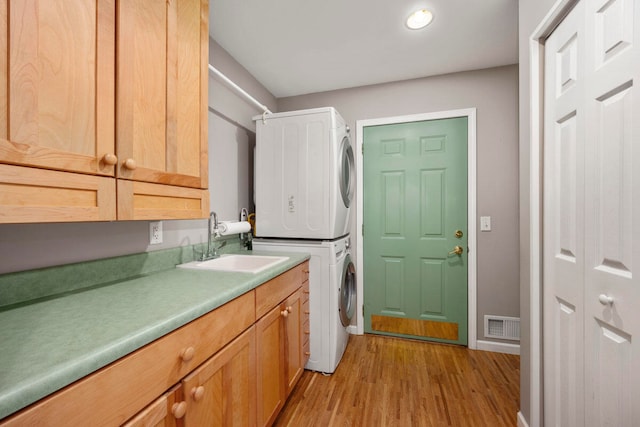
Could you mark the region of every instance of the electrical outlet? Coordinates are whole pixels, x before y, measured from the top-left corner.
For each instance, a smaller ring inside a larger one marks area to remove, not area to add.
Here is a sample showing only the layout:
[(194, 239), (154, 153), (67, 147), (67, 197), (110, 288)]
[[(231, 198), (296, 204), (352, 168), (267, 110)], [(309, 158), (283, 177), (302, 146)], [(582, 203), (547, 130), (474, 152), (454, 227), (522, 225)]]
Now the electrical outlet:
[(157, 244), (161, 244), (163, 241), (163, 237), (162, 222), (160, 221), (156, 221), (154, 222), (150, 222), (150, 244), (152, 245)]

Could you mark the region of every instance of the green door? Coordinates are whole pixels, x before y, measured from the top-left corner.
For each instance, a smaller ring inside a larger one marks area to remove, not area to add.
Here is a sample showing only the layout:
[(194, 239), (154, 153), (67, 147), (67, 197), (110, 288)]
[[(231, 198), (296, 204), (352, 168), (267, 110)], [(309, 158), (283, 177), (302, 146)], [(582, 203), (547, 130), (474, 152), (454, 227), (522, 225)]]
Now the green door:
[(364, 260), (364, 310), (365, 332), (467, 345), (468, 290), (467, 286), (467, 117), (426, 121), (365, 127), (363, 132), (364, 166), (363, 256)]

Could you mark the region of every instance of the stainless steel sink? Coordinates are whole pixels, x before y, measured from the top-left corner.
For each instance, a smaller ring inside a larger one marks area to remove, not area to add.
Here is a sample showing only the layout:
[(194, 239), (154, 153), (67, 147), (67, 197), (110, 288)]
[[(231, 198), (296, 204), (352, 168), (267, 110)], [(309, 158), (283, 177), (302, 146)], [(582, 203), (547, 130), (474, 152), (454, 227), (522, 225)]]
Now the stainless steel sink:
[(177, 268), (182, 268), (203, 270), (224, 271), (250, 273), (255, 274), (265, 270), (289, 259), (289, 257), (277, 256), (249, 255), (230, 254), (226, 255), (222, 255), (218, 258), (205, 261), (195, 261), (188, 263), (178, 265)]

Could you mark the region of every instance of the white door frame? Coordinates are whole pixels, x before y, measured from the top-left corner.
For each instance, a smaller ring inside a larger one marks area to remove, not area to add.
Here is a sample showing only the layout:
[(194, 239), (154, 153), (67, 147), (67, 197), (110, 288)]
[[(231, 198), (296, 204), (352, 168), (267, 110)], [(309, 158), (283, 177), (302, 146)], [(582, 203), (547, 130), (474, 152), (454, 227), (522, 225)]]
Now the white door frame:
[(580, 0), (557, 0), (530, 37), (529, 42), (530, 68), (530, 250), (530, 286), (529, 290), (530, 306), (530, 370), (529, 374), (530, 384), (530, 413), (528, 425), (532, 427), (542, 426), (542, 393), (543, 389), (542, 372), (542, 288), (542, 199), (543, 195), (542, 182), (542, 151), (544, 144), (543, 136), (544, 110), (544, 43), (546, 39), (575, 5)]
[(476, 108), (469, 108), (456, 110), (372, 119), (356, 120), (356, 160), (357, 182), (356, 213), (356, 246), (357, 250), (356, 267), (358, 272), (357, 277), (357, 293), (358, 297), (357, 310), (357, 334), (364, 334), (364, 326), (363, 299), (364, 292), (363, 275), (363, 240), (362, 236), (363, 216), (363, 128), (369, 126), (383, 125), (463, 117), (467, 117), (468, 129), (468, 244), (469, 249), (468, 256), (468, 348), (477, 349), (477, 292), (476, 217), (476, 125)]

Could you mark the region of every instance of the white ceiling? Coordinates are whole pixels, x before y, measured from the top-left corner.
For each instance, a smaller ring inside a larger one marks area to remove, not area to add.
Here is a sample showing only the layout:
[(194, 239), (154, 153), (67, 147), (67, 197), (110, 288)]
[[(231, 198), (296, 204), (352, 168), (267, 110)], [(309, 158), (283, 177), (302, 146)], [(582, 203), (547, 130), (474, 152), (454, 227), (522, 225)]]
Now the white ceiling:
[[(517, 26), (518, 0), (225, 0), (211, 0), (210, 9), (211, 36), (277, 98), (283, 97), (429, 76), (517, 63)], [(434, 19), (431, 25), (421, 30), (408, 30), (403, 22), (412, 10), (425, 7), (433, 11)]]

